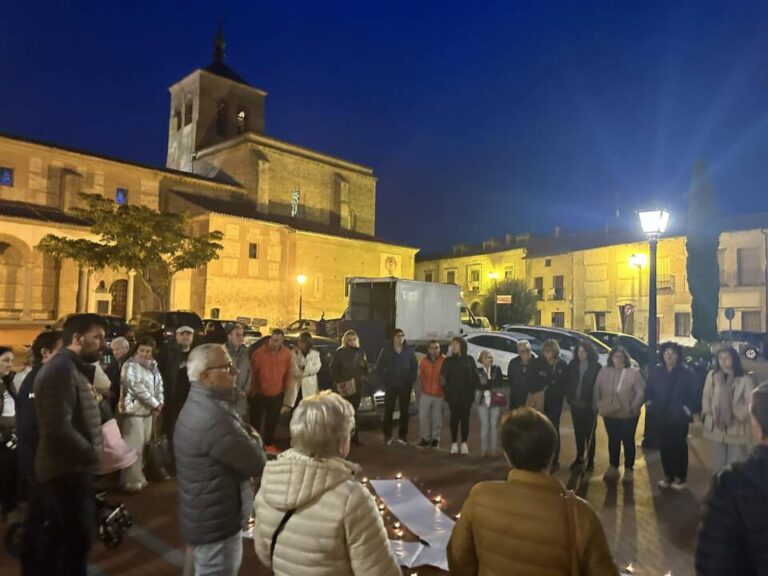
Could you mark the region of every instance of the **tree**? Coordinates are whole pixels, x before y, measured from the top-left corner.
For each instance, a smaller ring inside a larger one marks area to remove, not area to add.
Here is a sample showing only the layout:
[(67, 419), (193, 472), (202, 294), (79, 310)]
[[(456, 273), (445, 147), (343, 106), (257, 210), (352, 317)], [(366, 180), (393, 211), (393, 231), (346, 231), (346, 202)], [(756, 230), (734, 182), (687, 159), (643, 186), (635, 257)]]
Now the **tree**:
[(74, 239), (49, 234), (42, 238), (37, 249), (56, 258), (73, 260), (83, 267), (98, 270), (107, 268), (133, 271), (155, 297), (161, 309), (165, 310), (172, 276), (179, 271), (197, 268), (218, 257), (217, 252), (223, 248), (219, 242), (224, 235), (217, 230), (198, 237), (186, 235), (189, 220), (185, 214), (160, 213), (144, 206), (123, 204), (119, 205), (113, 201), (97, 194), (80, 193), (84, 205), (70, 210), (72, 215), (90, 224), (90, 231), (97, 239)]
[(687, 267), (688, 283), (692, 298), (692, 334), (698, 341), (713, 342), (717, 339), (717, 321), (719, 301), (719, 289), (720, 285), (718, 255), (720, 228), (713, 190), (708, 178), (706, 164), (699, 161), (695, 166), (689, 200), (686, 247), (687, 251)]
[(499, 282), (495, 289), (491, 289), (482, 296), (481, 305), (484, 315), (492, 319), (494, 315), (494, 307), (495, 295), (510, 295), (512, 304), (497, 304), (497, 321), (498, 325), (511, 324), (528, 324), (535, 316), (537, 308), (537, 296), (535, 292), (527, 287), (525, 281), (518, 279), (507, 279)]

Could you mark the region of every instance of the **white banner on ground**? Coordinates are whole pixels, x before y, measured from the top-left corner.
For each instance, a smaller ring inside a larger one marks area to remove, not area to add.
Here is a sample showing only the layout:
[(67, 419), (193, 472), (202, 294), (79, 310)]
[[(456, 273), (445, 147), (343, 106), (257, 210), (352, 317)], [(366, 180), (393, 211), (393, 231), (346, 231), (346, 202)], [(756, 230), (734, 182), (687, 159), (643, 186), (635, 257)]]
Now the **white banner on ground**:
[[(393, 541), (392, 546), (401, 565), (408, 567), (424, 565), (432, 565), (447, 571), (447, 545), (455, 522), (446, 515), (409, 480), (372, 480), (371, 485), (389, 510), (398, 520), (420, 539), (422, 543), (404, 543)], [(421, 546), (412, 557), (410, 552), (416, 548), (410, 544)], [(406, 564), (406, 559), (411, 562)]]

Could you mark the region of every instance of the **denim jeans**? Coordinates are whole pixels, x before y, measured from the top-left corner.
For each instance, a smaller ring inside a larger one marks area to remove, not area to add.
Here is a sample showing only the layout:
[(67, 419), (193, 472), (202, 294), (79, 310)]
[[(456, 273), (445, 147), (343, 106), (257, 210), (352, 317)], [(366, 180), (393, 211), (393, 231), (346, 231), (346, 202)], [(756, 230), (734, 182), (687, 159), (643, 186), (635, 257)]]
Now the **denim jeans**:
[(481, 454), (494, 454), (497, 452), (498, 442), (497, 424), (499, 419), (500, 407), (496, 406), (492, 407), (477, 404), (477, 411), (480, 419)]
[(433, 396), (422, 392), (419, 403), (420, 433), (420, 438), (428, 441), (433, 440), (440, 441), (443, 420), (444, 404), (444, 400), (442, 396)]
[(193, 550), (195, 572), (195, 576), (236, 576), (240, 569), (243, 551), (242, 542), (242, 534), (239, 530), (235, 535), (222, 540), (201, 545), (195, 546)]

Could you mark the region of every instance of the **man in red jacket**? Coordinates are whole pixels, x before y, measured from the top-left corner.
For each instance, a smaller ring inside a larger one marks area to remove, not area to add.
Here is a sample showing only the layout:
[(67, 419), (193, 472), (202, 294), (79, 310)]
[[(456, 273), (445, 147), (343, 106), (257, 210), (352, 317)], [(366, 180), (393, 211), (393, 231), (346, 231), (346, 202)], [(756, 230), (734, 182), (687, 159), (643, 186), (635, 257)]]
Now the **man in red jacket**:
[(441, 353), (440, 345), (437, 341), (433, 340), (428, 343), (428, 355), (423, 358), (419, 366), (419, 376), (421, 383), (421, 393), (419, 405), (420, 429), (421, 440), (418, 445), (422, 447), (429, 447), (438, 448), (440, 439), (442, 427), (444, 406), (443, 390), (440, 381), (441, 370), (445, 356)]
[[(251, 357), (251, 388), (250, 397), (251, 419), (252, 426), (262, 433), (266, 452), (273, 454), (279, 453), (279, 449), (274, 444), (274, 436), (283, 404), (284, 394), (288, 387), (291, 377), (291, 356), (289, 350), (284, 344), (284, 332), (279, 329), (274, 329), (271, 334), (269, 343), (258, 348)], [(264, 427), (261, 426), (262, 416), (264, 420)]]

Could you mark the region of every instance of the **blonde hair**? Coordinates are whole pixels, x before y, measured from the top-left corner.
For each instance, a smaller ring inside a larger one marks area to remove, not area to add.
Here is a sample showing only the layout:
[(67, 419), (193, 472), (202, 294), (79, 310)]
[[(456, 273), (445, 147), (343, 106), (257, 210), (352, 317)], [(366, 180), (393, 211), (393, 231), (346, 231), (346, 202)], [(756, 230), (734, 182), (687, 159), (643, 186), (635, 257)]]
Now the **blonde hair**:
[(343, 334), (341, 341), (341, 347), (347, 347), (347, 338), (350, 336), (354, 336), (357, 341), (357, 347), (361, 347), (361, 342), (358, 334), (354, 330), (350, 329)]
[(552, 338), (549, 338), (544, 341), (541, 348), (542, 356), (546, 350), (553, 350), (556, 359), (560, 353), (560, 347), (558, 341)]
[(292, 415), (290, 424), (291, 444), (294, 449), (310, 457), (325, 458), (339, 456), (339, 450), (342, 440), (349, 438), (355, 426), (354, 408), (349, 402), (336, 393), (327, 390), (303, 399)]
[(490, 356), (493, 358), (493, 354), (488, 350), (484, 349), (479, 354), (478, 358), (478, 362), (482, 363), (485, 356)]
[(518, 351), (519, 351), (521, 347), (530, 351), (532, 351), (532, 347), (529, 341), (527, 340), (519, 340), (517, 343), (517, 347)]

